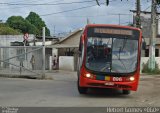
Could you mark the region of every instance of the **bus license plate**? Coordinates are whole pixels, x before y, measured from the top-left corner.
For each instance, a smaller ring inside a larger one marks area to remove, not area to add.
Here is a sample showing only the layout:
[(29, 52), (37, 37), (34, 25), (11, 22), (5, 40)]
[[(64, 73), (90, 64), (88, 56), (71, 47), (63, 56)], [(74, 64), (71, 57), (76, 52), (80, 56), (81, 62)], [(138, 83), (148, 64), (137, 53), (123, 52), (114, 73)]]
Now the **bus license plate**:
[(115, 84), (112, 82), (106, 82), (105, 85), (108, 86), (113, 86)]
[(119, 82), (123, 81), (123, 78), (121, 77), (114, 77), (111, 79), (115, 82)]

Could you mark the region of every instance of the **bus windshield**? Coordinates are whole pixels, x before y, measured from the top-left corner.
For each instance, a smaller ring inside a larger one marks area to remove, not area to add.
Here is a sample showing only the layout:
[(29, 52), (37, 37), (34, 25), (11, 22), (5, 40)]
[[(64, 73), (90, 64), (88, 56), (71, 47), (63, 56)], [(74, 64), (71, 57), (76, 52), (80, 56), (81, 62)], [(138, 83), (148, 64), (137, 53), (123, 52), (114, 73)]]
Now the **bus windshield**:
[(137, 66), (138, 50), (138, 38), (129, 37), (124, 35), (119, 37), (118, 35), (108, 35), (100, 36), (102, 35), (98, 35), (96, 36), (91, 36), (87, 37), (87, 43), (86, 62), (86, 67), (90, 70), (98, 72), (111, 73), (130, 73), (135, 71)]

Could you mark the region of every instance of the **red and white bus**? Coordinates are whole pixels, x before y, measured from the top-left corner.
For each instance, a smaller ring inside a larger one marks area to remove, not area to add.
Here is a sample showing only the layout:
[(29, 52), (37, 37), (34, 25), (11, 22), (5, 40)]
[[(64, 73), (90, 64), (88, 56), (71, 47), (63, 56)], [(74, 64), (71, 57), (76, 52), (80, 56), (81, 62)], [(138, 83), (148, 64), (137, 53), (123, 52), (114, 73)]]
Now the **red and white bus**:
[(119, 89), (123, 91), (123, 94), (129, 94), (131, 90), (136, 92), (138, 85), (140, 73), (140, 58), (142, 38), (142, 34), (140, 29), (132, 27), (126, 26), (113, 25), (95, 24), (91, 24), (86, 26), (80, 38), (79, 52), (78, 67), (78, 90), (80, 94), (86, 94), (88, 88), (110, 88)]

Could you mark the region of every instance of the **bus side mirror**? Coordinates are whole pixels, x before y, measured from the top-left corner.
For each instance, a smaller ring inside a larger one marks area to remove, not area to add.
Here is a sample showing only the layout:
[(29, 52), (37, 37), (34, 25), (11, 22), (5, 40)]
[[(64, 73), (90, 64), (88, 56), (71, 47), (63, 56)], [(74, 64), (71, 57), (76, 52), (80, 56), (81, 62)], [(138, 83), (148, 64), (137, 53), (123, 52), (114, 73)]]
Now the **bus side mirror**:
[(78, 53), (80, 57), (82, 54), (82, 52), (80, 51)]
[(146, 42), (144, 42), (146, 41), (142, 42), (142, 49), (145, 50), (146, 50)]
[(144, 37), (142, 35), (142, 49), (145, 50), (146, 50), (146, 42)]
[(84, 39), (85, 41), (84, 37), (85, 38), (83, 34), (80, 38), (79, 49), (80, 54), (82, 51), (82, 47), (84, 43)]

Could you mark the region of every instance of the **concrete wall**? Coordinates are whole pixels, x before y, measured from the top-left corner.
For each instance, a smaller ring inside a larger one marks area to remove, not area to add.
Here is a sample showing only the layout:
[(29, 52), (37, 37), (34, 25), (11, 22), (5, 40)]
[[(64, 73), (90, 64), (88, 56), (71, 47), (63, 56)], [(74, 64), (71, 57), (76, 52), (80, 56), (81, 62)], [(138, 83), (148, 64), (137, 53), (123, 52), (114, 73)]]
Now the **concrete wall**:
[[(1, 46), (10, 46), (10, 43), (13, 42), (17, 41), (22, 42), (23, 42), (24, 39), (23, 38), (24, 35), (0, 35), (0, 40), (1, 38), (0, 45)], [(34, 39), (34, 35), (30, 34), (29, 35), (28, 41), (30, 41)]]
[[(33, 50), (37, 49), (39, 47), (35, 48), (26, 48), (26, 53), (27, 52), (32, 51), (33, 51), (33, 52), (29, 53), (25, 54), (27, 55), (21, 56), (23, 59), (24, 60), (20, 60), (20, 58), (16, 56), (22, 54), (25, 52), (25, 49), (23, 48), (15, 48), (9, 47), (11, 48), (0, 48), (0, 58), (2, 61), (5, 60), (11, 64), (0, 62), (0, 69), (8, 69), (19, 70), (19, 67), (16, 67), (19, 66), (20, 66), (20, 62), (22, 63), (24, 67), (28, 69), (32, 69), (32, 65), (30, 61), (33, 54), (35, 58), (35, 66), (34, 64), (35, 70), (42, 70), (42, 49), (41, 49), (34, 51)], [(18, 52), (16, 51), (20, 50), (22, 49), (22, 51)], [(10, 59), (8, 60), (5, 59)], [(18, 65), (16, 66), (14, 65)]]
[(74, 71), (74, 57), (72, 56), (59, 56), (59, 69), (61, 70), (65, 70)]

